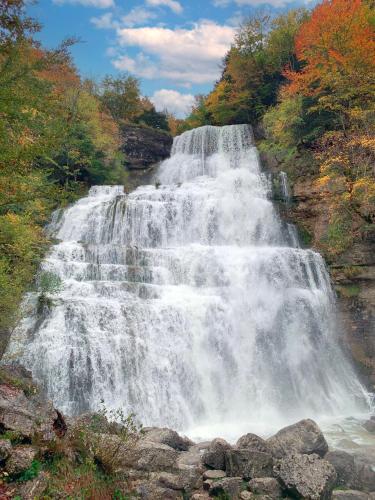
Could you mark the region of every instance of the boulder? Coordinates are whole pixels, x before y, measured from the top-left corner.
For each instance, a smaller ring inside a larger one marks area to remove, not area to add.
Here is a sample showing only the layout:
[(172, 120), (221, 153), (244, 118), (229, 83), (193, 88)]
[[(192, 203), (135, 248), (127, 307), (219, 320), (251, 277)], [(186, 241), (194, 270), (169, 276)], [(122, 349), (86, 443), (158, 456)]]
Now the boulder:
[(337, 475), (336, 486), (340, 486), (352, 488), (356, 483), (356, 467), (354, 457), (348, 453), (344, 451), (337, 450), (335, 451), (331, 451), (326, 454), (324, 458), (333, 465)]
[(210, 498), (209, 494), (205, 492), (197, 492), (199, 493), (195, 493), (191, 496), (191, 500), (209, 500)]
[(93, 441), (92, 445), (94, 458), (109, 472), (119, 472), (128, 469), (152, 472), (162, 471), (167, 473), (177, 469), (176, 460), (177, 462), (178, 452), (169, 446), (159, 443), (143, 440), (127, 442), (115, 435), (96, 434), (92, 436)]
[(3, 462), (9, 457), (11, 453), (12, 447), (10, 440), (6, 439), (0, 439), (0, 462)]
[(170, 429), (166, 428), (161, 428), (152, 427), (148, 428), (144, 428), (143, 431), (145, 440), (159, 443), (167, 445), (176, 450), (181, 451), (186, 451), (195, 444), (192, 441), (186, 437), (182, 437), (176, 432)]
[(180, 453), (178, 459), (178, 466), (185, 467), (185, 466), (192, 467), (197, 467), (201, 468), (203, 473), (203, 457), (205, 453), (209, 448), (212, 442), (202, 442), (204, 443), (199, 443), (191, 447), (188, 451)]
[(169, 489), (180, 491), (191, 492), (202, 487), (203, 483), (202, 476), (200, 472), (199, 473), (192, 469), (188, 469), (182, 470), (178, 470), (172, 473), (168, 472), (164, 472), (158, 473), (153, 475), (153, 478), (158, 481), (160, 485)]
[(237, 498), (241, 491), (243, 484), (242, 477), (232, 477), (230, 478), (225, 478), (219, 481), (213, 482), (209, 490), (210, 496), (217, 496), (225, 494), (229, 496), (229, 498)]
[(210, 444), (208, 448), (203, 454), (203, 463), (208, 466), (214, 469), (219, 470), (225, 470), (225, 452), (231, 449), (231, 445), (224, 440), (219, 438), (213, 440)]
[(366, 421), (363, 425), (363, 426), (367, 431), (371, 433), (375, 433), (375, 419), (373, 418), (369, 419), (371, 420)]
[(248, 491), (242, 491), (239, 496), (240, 500), (252, 500), (254, 497), (254, 495)]
[(316, 454), (323, 458), (328, 451), (328, 445), (318, 425), (314, 421), (307, 419), (309, 420), (303, 420), (297, 423), (282, 429), (275, 435), (267, 440), (267, 443), (271, 450), (273, 456), (277, 458), (282, 458), (291, 453), (310, 454)]
[(337, 450), (328, 452), (325, 456), (325, 459), (333, 465), (337, 474), (337, 480), (336, 485), (340, 487), (345, 487), (354, 490), (375, 491), (375, 473), (371, 466), (358, 460), (356, 457), (344, 451)]
[(44, 396), (33, 383), (31, 377), (31, 373), (20, 366), (15, 366), (9, 365), (2, 367), (0, 381), (0, 425), (2, 429), (14, 431), (24, 438), (30, 441), (34, 437), (38, 437), (38, 441), (50, 441), (56, 438), (56, 434), (54, 426), (57, 419), (64, 418), (56, 412), (51, 402), (46, 400)]
[(332, 500), (367, 500), (369, 499), (369, 495), (365, 493), (355, 490), (337, 490), (332, 492)]
[(227, 450), (225, 454), (225, 469), (228, 476), (235, 477), (241, 477), (247, 480), (254, 478), (265, 477), (271, 477), (273, 474), (273, 460), (270, 454), (248, 449), (234, 449), (232, 450)]
[(221, 479), (225, 477), (226, 477), (226, 472), (221, 470), (208, 470), (204, 472), (203, 477), (204, 480), (212, 480)]
[(266, 453), (270, 453), (270, 449), (265, 440), (254, 434), (249, 433), (239, 438), (236, 444), (236, 448), (241, 449), (249, 449), (258, 451)]
[(6, 463), (5, 470), (10, 476), (14, 476), (19, 474), (30, 468), (37, 454), (37, 450), (31, 446), (22, 445), (13, 447), (11, 454), (9, 458)]
[(141, 499), (148, 500), (181, 500), (181, 492), (166, 488), (161, 487), (158, 483), (150, 481), (146, 481), (139, 484), (136, 489), (138, 494)]
[(266, 495), (273, 499), (278, 499), (282, 497), (282, 489), (277, 479), (273, 478), (256, 478), (251, 480), (248, 487), (250, 491), (257, 495)]
[(275, 475), (280, 481), (283, 487), (294, 497), (314, 500), (323, 499), (323, 500), (331, 498), (332, 491), (336, 483), (337, 477), (335, 470), (331, 463), (322, 459), (316, 454), (307, 455), (297, 454), (292, 454), (280, 460), (274, 468)]

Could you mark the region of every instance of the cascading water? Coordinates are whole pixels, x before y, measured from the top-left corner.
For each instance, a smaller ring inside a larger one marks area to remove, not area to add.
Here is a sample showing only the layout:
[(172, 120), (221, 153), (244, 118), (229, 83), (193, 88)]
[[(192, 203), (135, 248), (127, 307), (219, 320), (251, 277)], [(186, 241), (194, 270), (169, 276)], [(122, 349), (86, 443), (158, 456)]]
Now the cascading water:
[(323, 260), (319, 254), (297, 248), (270, 201), (270, 183), (261, 170), (250, 127), (239, 125), (220, 128), (207, 126), (185, 133), (175, 139), (171, 158), (160, 165), (155, 186), (143, 186), (127, 196), (121, 187), (96, 187), (51, 224), (51, 230), (57, 241), (42, 267), (63, 278), (64, 287), (43, 317), (37, 315), (36, 294), (30, 294), (26, 300), (31, 309), (14, 334), (8, 354), (19, 358), (44, 385), (57, 407), (70, 414), (97, 408), (103, 398), (107, 407), (135, 412), (145, 425), (165, 425), (201, 436), (235, 436), (245, 431), (266, 433), (305, 417), (316, 418), (346, 416), (366, 411), (368, 403), (365, 392), (338, 345), (335, 330), (334, 299)]

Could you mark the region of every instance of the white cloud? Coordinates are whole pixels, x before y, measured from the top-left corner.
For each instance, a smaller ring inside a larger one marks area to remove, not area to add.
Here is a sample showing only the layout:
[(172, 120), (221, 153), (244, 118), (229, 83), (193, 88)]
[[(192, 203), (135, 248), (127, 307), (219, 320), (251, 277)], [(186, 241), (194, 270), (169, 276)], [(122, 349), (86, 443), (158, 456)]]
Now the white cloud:
[[(239, 6), (254, 6), (269, 5), (275, 7), (282, 7), (295, 0), (213, 0), (213, 5), (217, 7), (225, 7), (231, 4), (231, 3), (235, 3)], [(308, 3), (313, 0), (304, 0), (304, 3)]]
[(90, 19), (91, 23), (95, 25), (96, 28), (101, 29), (118, 29), (116, 28), (120, 26), (118, 24), (113, 18), (113, 14), (111, 13), (106, 13), (99, 17), (94, 17)]
[(128, 27), (132, 27), (144, 24), (148, 21), (156, 18), (158, 16), (153, 12), (148, 10), (141, 7), (136, 7), (130, 11), (126, 16), (122, 16), (121, 20), (124, 26)]
[(146, 0), (146, 3), (151, 6), (164, 6), (169, 7), (174, 13), (179, 14), (183, 12), (183, 8), (179, 2), (175, 0)]
[(222, 26), (210, 21), (204, 21), (189, 29), (171, 29), (159, 27), (125, 28), (117, 30), (119, 43), (121, 47), (133, 46), (138, 47), (142, 50), (134, 59), (125, 55), (112, 61), (116, 68), (130, 71), (141, 77), (148, 78), (165, 78), (185, 85), (211, 83), (220, 76), (219, 64), (231, 45), (236, 30), (230, 26)]
[(53, 0), (53, 3), (61, 5), (66, 3), (71, 4), (81, 5), (89, 7), (103, 8), (110, 8), (115, 6), (114, 0)]
[(182, 117), (189, 113), (195, 101), (194, 95), (190, 94), (183, 94), (174, 90), (163, 89), (156, 91), (150, 99), (153, 104), (154, 104), (157, 111), (167, 111), (174, 114), (178, 117)]

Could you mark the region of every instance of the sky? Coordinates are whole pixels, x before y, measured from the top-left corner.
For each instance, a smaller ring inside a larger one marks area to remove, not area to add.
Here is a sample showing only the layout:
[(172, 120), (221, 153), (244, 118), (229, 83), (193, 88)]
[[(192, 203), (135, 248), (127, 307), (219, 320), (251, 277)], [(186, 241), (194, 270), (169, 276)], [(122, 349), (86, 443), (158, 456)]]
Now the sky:
[(74, 36), (81, 41), (72, 48), (73, 59), (82, 76), (98, 80), (107, 74), (114, 75), (127, 72), (139, 78), (143, 95), (147, 95), (159, 110), (167, 110), (180, 117), (186, 115), (194, 101), (194, 95), (208, 93), (219, 76), (221, 62), (233, 40), (237, 29), (243, 19), (259, 10), (274, 14), (299, 6), (311, 6), (315, 0), (83, 0), (40, 0), (37, 4), (28, 6), (29, 14), (38, 19), (43, 27), (38, 37), (47, 48), (56, 47), (63, 39)]

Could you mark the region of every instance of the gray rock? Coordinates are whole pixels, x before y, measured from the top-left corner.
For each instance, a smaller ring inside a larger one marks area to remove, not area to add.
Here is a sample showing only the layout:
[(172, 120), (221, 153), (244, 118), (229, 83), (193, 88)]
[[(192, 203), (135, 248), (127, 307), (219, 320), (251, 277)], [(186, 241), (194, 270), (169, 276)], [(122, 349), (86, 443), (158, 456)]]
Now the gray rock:
[(221, 470), (208, 470), (204, 472), (203, 476), (204, 480), (210, 480), (221, 479), (225, 477), (226, 477), (226, 472)]
[(191, 447), (188, 451), (180, 453), (178, 460), (178, 466), (201, 467), (203, 473), (203, 456), (205, 452), (210, 448), (211, 442), (202, 442), (204, 443), (199, 443)]
[(258, 451), (266, 453), (270, 453), (270, 449), (265, 440), (254, 434), (249, 433), (239, 438), (236, 444), (236, 448), (241, 449), (249, 449)]
[(251, 480), (248, 487), (251, 492), (258, 495), (266, 495), (273, 499), (277, 499), (282, 497), (282, 489), (277, 479), (273, 478), (256, 478)]
[(48, 484), (49, 477), (50, 477), (48, 473), (41, 471), (38, 476), (34, 479), (21, 484), (17, 491), (17, 495), (24, 500), (33, 500), (43, 498), (43, 494)]
[(160, 443), (169, 446), (174, 449), (180, 451), (186, 451), (195, 444), (192, 441), (186, 437), (182, 437), (176, 432), (172, 430), (167, 428), (162, 428), (153, 427), (149, 428), (143, 428), (144, 436), (144, 440)]
[(254, 497), (254, 495), (248, 491), (242, 491), (239, 496), (240, 500), (252, 500)]
[(178, 452), (172, 448), (166, 445), (145, 440), (141, 440), (134, 442), (125, 442), (118, 436), (105, 434), (99, 435), (95, 434), (92, 445), (94, 458), (99, 461), (106, 470), (113, 473), (119, 472), (128, 469), (152, 472), (171, 472), (177, 469), (177, 464)]
[(225, 470), (225, 452), (231, 449), (231, 445), (222, 439), (214, 439), (210, 444), (208, 448), (204, 453), (202, 458), (204, 464), (217, 470)]
[[(39, 442), (44, 441), (50, 441), (56, 439), (55, 423), (62, 415), (57, 413), (54, 409), (52, 403), (46, 400), (43, 394), (33, 385), (30, 373), (21, 367), (15, 366), (5, 366), (2, 368), (9, 377), (10, 383), (0, 383), (0, 424), (3, 429), (17, 432), (22, 436), (29, 439), (37, 437)], [(11, 384), (11, 380), (17, 380), (17, 387)]]
[(367, 500), (369, 499), (369, 495), (365, 493), (355, 490), (337, 490), (332, 492), (332, 500)]
[(209, 494), (205, 492), (197, 492), (199, 493), (195, 493), (191, 496), (191, 500), (209, 500), (210, 498)]
[(375, 473), (370, 465), (362, 462), (354, 456), (346, 452), (337, 450), (329, 452), (325, 455), (325, 460), (329, 461), (335, 468), (337, 475), (337, 480), (336, 485), (345, 487), (354, 490), (375, 491)]
[(228, 476), (235, 477), (241, 477), (247, 480), (254, 478), (265, 477), (271, 477), (273, 474), (273, 460), (270, 454), (247, 449), (235, 449), (226, 451), (225, 456), (225, 469)]
[(314, 421), (307, 419), (309, 420), (304, 420), (280, 430), (276, 435), (268, 439), (267, 443), (271, 450), (273, 456), (277, 458), (282, 458), (291, 453), (310, 454), (314, 453), (322, 457), (328, 452), (328, 445), (318, 425)]
[(4, 462), (10, 455), (11, 454), (12, 446), (10, 441), (6, 439), (0, 439), (0, 462)]
[(218, 496), (223, 494), (227, 494), (231, 498), (237, 498), (242, 488), (243, 483), (242, 478), (238, 477), (233, 477), (229, 478), (225, 478), (219, 481), (213, 482), (208, 493), (212, 496)]
[(373, 418), (369, 419), (371, 420), (366, 421), (363, 425), (363, 426), (367, 431), (371, 433), (375, 433), (375, 419)]
[(331, 463), (322, 459), (316, 454), (307, 455), (297, 454), (292, 454), (282, 459), (274, 468), (275, 475), (281, 481), (282, 485), (292, 496), (314, 500), (322, 499), (325, 500), (330, 498), (337, 479), (335, 470)]
[(356, 469), (354, 457), (348, 453), (344, 451), (335, 450), (337, 451), (331, 451), (326, 454), (324, 458), (330, 463), (332, 464), (335, 469), (337, 476), (336, 486), (342, 486), (351, 488), (355, 486), (356, 480)]
[(126, 154), (127, 166), (130, 169), (144, 169), (169, 157), (173, 140), (171, 135), (158, 130), (145, 127), (140, 127), (133, 125), (123, 125), (121, 128), (122, 144), (121, 150)]
[(137, 492), (140, 498), (144, 500), (181, 500), (181, 492), (176, 491), (171, 489), (160, 487), (159, 483), (148, 481), (142, 483), (137, 486)]
[(8, 474), (12, 476), (17, 475), (30, 468), (37, 454), (37, 450), (31, 446), (22, 445), (13, 447), (11, 454), (7, 461), (5, 466), (5, 470)]

